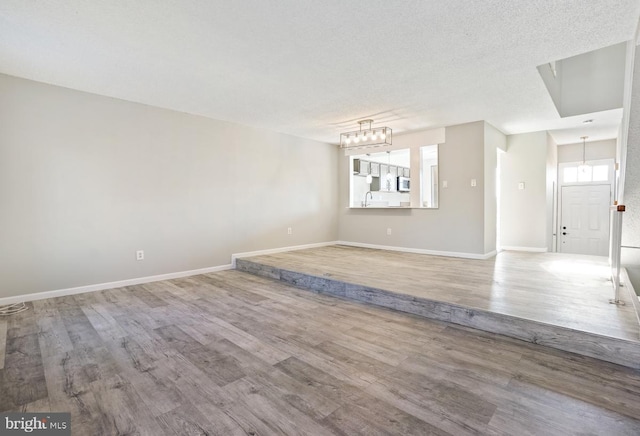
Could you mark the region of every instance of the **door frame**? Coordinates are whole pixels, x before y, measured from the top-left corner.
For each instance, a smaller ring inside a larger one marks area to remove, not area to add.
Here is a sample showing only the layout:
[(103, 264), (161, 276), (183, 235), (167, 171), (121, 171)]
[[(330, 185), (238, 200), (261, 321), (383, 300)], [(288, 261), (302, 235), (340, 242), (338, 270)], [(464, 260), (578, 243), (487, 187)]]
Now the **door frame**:
[[(556, 207), (556, 222), (555, 231), (557, 236), (555, 242), (555, 251), (560, 253), (560, 237), (562, 230), (562, 188), (565, 186), (609, 185), (610, 195), (610, 203), (613, 199), (614, 191), (615, 163), (615, 159), (611, 158), (607, 159), (591, 160), (584, 162), (590, 166), (607, 164), (609, 166), (608, 177), (608, 181), (606, 182), (600, 181), (592, 182), (565, 182), (563, 177), (564, 173), (564, 168), (576, 166), (582, 164), (582, 161), (564, 162), (558, 164)], [(609, 233), (609, 241), (611, 237)]]

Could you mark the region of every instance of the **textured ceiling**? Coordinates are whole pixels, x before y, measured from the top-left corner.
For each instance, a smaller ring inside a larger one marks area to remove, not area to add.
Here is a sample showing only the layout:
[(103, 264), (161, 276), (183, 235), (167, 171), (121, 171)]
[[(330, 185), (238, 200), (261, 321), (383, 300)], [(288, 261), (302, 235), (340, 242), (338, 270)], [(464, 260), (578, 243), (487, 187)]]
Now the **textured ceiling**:
[(0, 72), (94, 93), (336, 143), (340, 131), (356, 129), (358, 119), (371, 118), (400, 132), (485, 119), (507, 134), (547, 129), (581, 129), (582, 118), (561, 120), (535, 66), (632, 39), (640, 12), (638, 0), (378, 0), (356, 1), (265, 0), (217, 1), (205, 0), (67, 1), (1, 0), (0, 5)]

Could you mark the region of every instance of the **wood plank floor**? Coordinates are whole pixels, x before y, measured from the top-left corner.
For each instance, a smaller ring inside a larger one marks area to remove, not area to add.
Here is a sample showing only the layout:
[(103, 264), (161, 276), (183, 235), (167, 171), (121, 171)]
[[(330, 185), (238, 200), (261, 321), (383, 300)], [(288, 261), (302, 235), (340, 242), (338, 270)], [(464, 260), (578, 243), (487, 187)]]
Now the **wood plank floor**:
[(640, 326), (629, 300), (625, 306), (610, 305), (608, 301), (613, 295), (606, 258), (555, 253), (530, 253), (505, 251), (488, 260), (477, 260), (426, 255), (335, 245), (280, 253), (247, 258), (253, 262), (293, 271), (413, 296), (470, 307), (612, 337), (640, 342)]
[(74, 435), (147, 434), (151, 435), (218, 434), (223, 435), (324, 434), (416, 434), (565, 435), (569, 434), (640, 435), (640, 372), (612, 364), (424, 318), (305, 291), (265, 278), (233, 270), (201, 276), (33, 302), (29, 311), (0, 320), (0, 372), (0, 411), (71, 411)]

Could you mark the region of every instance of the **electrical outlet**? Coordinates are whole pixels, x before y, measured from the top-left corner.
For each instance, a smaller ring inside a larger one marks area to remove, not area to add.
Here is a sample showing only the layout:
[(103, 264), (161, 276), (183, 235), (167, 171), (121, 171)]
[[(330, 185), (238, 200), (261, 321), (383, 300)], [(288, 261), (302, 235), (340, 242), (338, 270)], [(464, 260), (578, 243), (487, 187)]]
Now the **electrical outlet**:
[(288, 235), (292, 235), (292, 228), (290, 227), (288, 227), (287, 232)]
[(144, 260), (144, 252), (143, 250), (139, 250), (137, 251), (136, 252), (136, 260), (139, 261)]
[(442, 182), (442, 187), (444, 188), (448, 188), (448, 181), (444, 180)]
[(391, 235), (392, 231), (392, 230), (391, 228), (387, 228), (387, 235)]
[(476, 187), (477, 185), (477, 180), (475, 179), (471, 179), (471, 187)]

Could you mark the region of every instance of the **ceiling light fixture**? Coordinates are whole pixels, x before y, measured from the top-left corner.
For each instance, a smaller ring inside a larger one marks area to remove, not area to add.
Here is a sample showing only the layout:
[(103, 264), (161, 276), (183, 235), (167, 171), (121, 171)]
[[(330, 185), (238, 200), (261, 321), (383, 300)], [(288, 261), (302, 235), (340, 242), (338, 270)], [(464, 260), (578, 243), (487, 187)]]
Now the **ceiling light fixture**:
[(578, 166), (578, 171), (584, 174), (585, 173), (589, 170), (590, 166), (586, 164), (586, 140), (589, 136), (582, 136), (581, 138), (583, 141), (583, 155), (582, 164)]
[(363, 148), (384, 146), (392, 144), (392, 129), (388, 127), (378, 127), (372, 129), (373, 120), (369, 119), (357, 121), (360, 126), (360, 130), (352, 132), (348, 132), (340, 134), (340, 148)]

